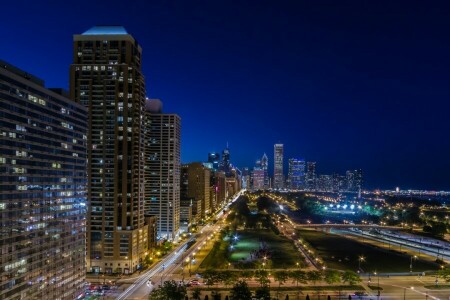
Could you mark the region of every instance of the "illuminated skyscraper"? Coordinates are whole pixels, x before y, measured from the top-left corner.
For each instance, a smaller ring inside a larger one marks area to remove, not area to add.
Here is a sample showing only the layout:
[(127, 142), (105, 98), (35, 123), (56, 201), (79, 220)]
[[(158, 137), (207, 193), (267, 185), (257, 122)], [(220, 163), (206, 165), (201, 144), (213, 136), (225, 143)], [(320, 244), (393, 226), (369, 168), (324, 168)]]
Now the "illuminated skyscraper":
[(229, 176), (231, 171), (230, 160), (230, 151), (227, 143), (227, 148), (223, 150), (222, 155), (222, 160), (220, 164), (220, 169), (221, 171), (225, 172), (226, 175)]
[(74, 35), (74, 44), (73, 63), (70, 69), (70, 86), (71, 98), (88, 108), (88, 216), (87, 265), (88, 271), (112, 273), (112, 272), (127, 273), (134, 272), (140, 264), (148, 248), (148, 228), (145, 224), (144, 213), (144, 129), (145, 95), (144, 78), (141, 71), (141, 48), (137, 42), (122, 26), (96, 26), (80, 35)]
[(255, 166), (252, 172), (252, 179), (253, 185), (252, 183), (253, 190), (257, 190), (264, 189), (264, 171), (262, 168), (262, 162), (261, 160), (257, 160), (255, 164)]
[(84, 292), (86, 237), (86, 135), (87, 131), (86, 108), (60, 93), (45, 88), (43, 81), (0, 60), (0, 172), (2, 177), (0, 191), (0, 299), (76, 299)]
[(306, 167), (306, 176), (305, 174), (306, 188), (307, 190), (314, 191), (316, 188), (316, 162), (307, 162)]
[(220, 154), (217, 152), (213, 152), (208, 154), (208, 162), (212, 164), (213, 170), (217, 171), (219, 169), (220, 159)]
[(273, 187), (276, 189), (282, 189), (284, 186), (283, 164), (283, 144), (275, 144), (274, 147), (274, 182)]
[(270, 188), (270, 180), (268, 172), (268, 158), (266, 154), (267, 153), (264, 153), (262, 158), (261, 159), (261, 168), (263, 171), (264, 180), (264, 184), (263, 188), (266, 189)]
[(292, 189), (297, 190), (306, 188), (305, 187), (305, 161), (302, 159), (291, 158), (290, 160), (289, 158), (289, 169), (288, 174), (289, 188)]
[(180, 182), (181, 178), (180, 169), (181, 121), (180, 117), (175, 114), (165, 114), (159, 109), (154, 109), (159, 105), (151, 105), (160, 101), (156, 99), (147, 100), (145, 119), (145, 160), (146, 158), (145, 173), (146, 180), (145, 189), (145, 216), (157, 216), (158, 231), (158, 237), (173, 240), (177, 235), (179, 230), (180, 218)]

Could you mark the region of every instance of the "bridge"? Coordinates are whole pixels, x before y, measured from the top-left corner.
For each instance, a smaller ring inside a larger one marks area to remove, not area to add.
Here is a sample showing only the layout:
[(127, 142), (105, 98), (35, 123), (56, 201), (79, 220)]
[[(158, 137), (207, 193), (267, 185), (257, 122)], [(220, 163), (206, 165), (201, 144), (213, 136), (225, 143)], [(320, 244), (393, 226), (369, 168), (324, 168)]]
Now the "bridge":
[(310, 223), (312, 224), (294, 224), (295, 228), (352, 228), (369, 229), (373, 228), (382, 229), (396, 230), (400, 230), (403, 228), (396, 226), (384, 226), (376, 224), (330, 224), (332, 223), (324, 224), (314, 224)]

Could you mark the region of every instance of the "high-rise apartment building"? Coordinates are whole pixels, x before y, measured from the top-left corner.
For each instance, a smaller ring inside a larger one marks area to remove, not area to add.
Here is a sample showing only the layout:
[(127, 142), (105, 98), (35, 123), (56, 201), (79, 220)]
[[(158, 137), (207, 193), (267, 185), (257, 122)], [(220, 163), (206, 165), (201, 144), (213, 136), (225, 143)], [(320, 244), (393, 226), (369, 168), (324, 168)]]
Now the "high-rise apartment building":
[(180, 183), (181, 177), (180, 168), (181, 120), (179, 116), (175, 114), (165, 114), (158, 108), (163, 106), (154, 104), (161, 101), (157, 99), (147, 100), (147, 110), (145, 116), (145, 157), (146, 161), (145, 170), (146, 183), (145, 184), (145, 216), (157, 216), (158, 232), (158, 237), (171, 240), (176, 237), (179, 231), (180, 217)]
[(305, 160), (303, 159), (302, 159), (293, 158), (289, 159), (289, 169), (288, 174), (289, 188), (295, 190), (304, 189), (305, 187)]
[(266, 154), (267, 153), (264, 153), (261, 159), (261, 169), (263, 170), (264, 184), (263, 188), (265, 189), (269, 189), (270, 187), (270, 180), (268, 172), (268, 158)]
[(310, 191), (314, 191), (316, 188), (316, 162), (307, 162), (306, 165), (306, 170), (305, 181), (306, 189)]
[(88, 208), (87, 269), (92, 272), (119, 273), (130, 273), (137, 269), (148, 248), (148, 228), (145, 224), (144, 213), (144, 131), (145, 92), (144, 79), (141, 70), (142, 49), (137, 42), (122, 26), (97, 26), (79, 35), (74, 35), (74, 46), (73, 63), (70, 68), (70, 90), (71, 98), (88, 108)]
[(188, 164), (188, 197), (194, 198), (193, 213), (197, 218), (204, 218), (211, 212), (210, 189), (210, 172), (211, 172), (208, 168), (204, 167), (202, 163), (195, 162)]
[(220, 159), (220, 154), (217, 152), (212, 152), (208, 154), (208, 163), (211, 163), (212, 165), (213, 170), (217, 171), (219, 169)]
[(254, 168), (253, 173), (252, 171), (253, 186), (253, 190), (259, 190), (264, 189), (264, 171), (260, 168)]
[(276, 189), (282, 189), (284, 186), (283, 164), (283, 155), (284, 153), (283, 144), (275, 144), (274, 147), (274, 182), (273, 187)]
[(85, 278), (86, 198), (86, 136), (87, 128), (85, 107), (76, 103), (65, 96), (45, 88), (43, 81), (0, 60), (0, 171), (1, 175), (0, 188), (0, 299), (77, 299), (83, 292)]
[(361, 169), (356, 169), (358, 170), (350, 170), (346, 171), (347, 189), (347, 191), (352, 192), (356, 192), (360, 193), (362, 189), (363, 181), (363, 173)]
[(229, 175), (231, 171), (230, 158), (230, 151), (227, 144), (227, 148), (223, 150), (222, 155), (222, 160), (220, 163), (219, 169), (224, 172), (225, 172), (226, 176), (230, 176)]

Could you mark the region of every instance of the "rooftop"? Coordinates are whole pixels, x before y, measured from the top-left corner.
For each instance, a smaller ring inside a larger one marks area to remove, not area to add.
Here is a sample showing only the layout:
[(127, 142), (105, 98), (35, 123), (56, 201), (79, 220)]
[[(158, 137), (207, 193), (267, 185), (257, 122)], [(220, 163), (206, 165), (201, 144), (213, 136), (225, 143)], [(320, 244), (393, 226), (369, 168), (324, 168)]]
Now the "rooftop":
[(82, 34), (83, 35), (126, 35), (128, 34), (126, 30), (123, 26), (94, 26)]

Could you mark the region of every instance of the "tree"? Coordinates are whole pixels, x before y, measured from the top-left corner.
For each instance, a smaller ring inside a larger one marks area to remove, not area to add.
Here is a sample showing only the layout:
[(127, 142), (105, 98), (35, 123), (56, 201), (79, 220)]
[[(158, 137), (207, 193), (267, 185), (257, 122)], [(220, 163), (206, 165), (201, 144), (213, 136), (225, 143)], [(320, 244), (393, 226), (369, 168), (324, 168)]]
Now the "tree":
[(321, 280), (322, 279), (322, 275), (321, 272), (317, 271), (313, 270), (315, 271), (309, 271), (307, 274), (307, 278), (308, 280), (313, 282), (314, 286), (316, 283), (316, 282)]
[(230, 292), (230, 298), (233, 300), (251, 300), (252, 296), (251, 292), (246, 282), (241, 280), (235, 283)]
[(223, 282), (226, 287), (234, 282), (235, 282), (238, 277), (238, 275), (234, 272), (226, 270), (218, 273), (218, 280), (222, 282)]
[(150, 294), (149, 299), (154, 300), (183, 300), (187, 292), (186, 291), (186, 286), (182, 284), (179, 284), (173, 280), (169, 280), (171, 281), (165, 281), (162, 286), (155, 290)]
[(325, 279), (325, 281), (329, 284), (333, 284), (342, 282), (341, 281), (341, 276), (340, 272), (339, 272), (335, 270), (327, 270), (324, 275)]
[(254, 277), (254, 272), (251, 270), (247, 270), (243, 271), (239, 274), (241, 274), (241, 278), (246, 279), (250, 279)]
[(439, 277), (444, 279), (446, 282), (450, 282), (450, 268), (446, 268), (441, 270), (438, 272)]
[(266, 285), (267, 286), (263, 286), (257, 289), (256, 288), (255, 294), (255, 298), (259, 299), (260, 300), (269, 300), (271, 299), (270, 294), (270, 290), (268, 286)]
[(195, 288), (193, 291), (192, 296), (194, 300), (200, 300), (201, 292), (202, 291), (198, 288)]
[(293, 279), (293, 282), (297, 282), (296, 283), (298, 287), (298, 282), (306, 284), (307, 282), (307, 275), (305, 271), (299, 270), (295, 270), (291, 272), (290, 273), (290, 278)]
[(289, 277), (289, 272), (285, 271), (278, 271), (274, 272), (274, 280), (279, 282), (279, 287), (280, 289), (281, 285), (285, 283)]
[(261, 287), (270, 284), (270, 281), (268, 277), (268, 272), (265, 270), (256, 270), (254, 274), (255, 279), (259, 282)]
[(306, 300), (310, 300), (310, 297), (308, 293), (306, 296)]
[(361, 282), (361, 277), (360, 279), (359, 275), (352, 271), (348, 270), (344, 272), (342, 276), (342, 281), (345, 282), (350, 283), (348, 284), (353, 285), (357, 283)]
[(217, 271), (213, 270), (209, 269), (211, 270), (207, 270), (202, 274), (206, 285), (210, 286), (215, 284), (219, 282), (220, 278), (219, 279), (219, 274)]

